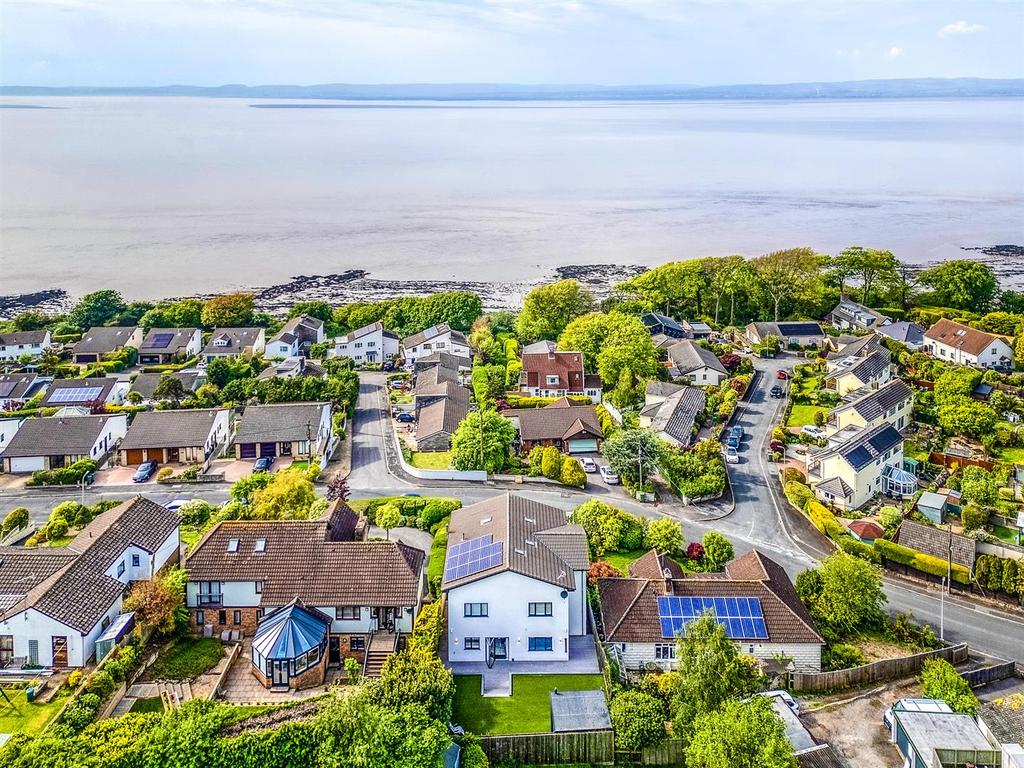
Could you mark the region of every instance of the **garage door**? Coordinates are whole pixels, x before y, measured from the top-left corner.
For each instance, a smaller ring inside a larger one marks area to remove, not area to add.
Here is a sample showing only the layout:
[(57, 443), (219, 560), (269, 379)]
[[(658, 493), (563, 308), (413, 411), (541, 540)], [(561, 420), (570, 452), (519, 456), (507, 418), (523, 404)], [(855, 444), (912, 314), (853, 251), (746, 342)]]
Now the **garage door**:
[(597, 440), (589, 440), (578, 439), (568, 441), (568, 449), (570, 454), (586, 453), (591, 452), (598, 452), (598, 447)]
[(259, 453), (260, 457), (276, 457), (277, 453), (277, 446), (276, 442), (259, 443)]
[(249, 443), (245, 444), (240, 444), (239, 449), (239, 456), (243, 459), (251, 459), (256, 458), (257, 452), (257, 445), (254, 443)]
[(136, 465), (141, 464), (145, 461), (144, 450), (142, 449), (129, 449), (125, 451), (126, 457), (126, 465)]
[(22, 472), (31, 472), (44, 469), (44, 463), (45, 461), (43, 457), (13, 457), (10, 459), (11, 465), (11, 472), (17, 473)]
[(91, 363), (98, 362), (99, 358), (98, 354), (77, 354), (75, 357), (75, 363)]

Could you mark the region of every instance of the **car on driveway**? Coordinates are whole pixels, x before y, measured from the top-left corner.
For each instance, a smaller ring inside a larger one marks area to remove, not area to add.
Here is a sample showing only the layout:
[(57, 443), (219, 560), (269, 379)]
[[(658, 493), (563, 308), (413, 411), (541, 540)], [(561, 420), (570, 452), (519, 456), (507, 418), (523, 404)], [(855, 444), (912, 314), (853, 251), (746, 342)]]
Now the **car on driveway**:
[(771, 389), (769, 393), (771, 398), (779, 398), (783, 397), (783, 391), (782, 387), (778, 385), (774, 385)]
[(134, 483), (143, 483), (149, 480), (154, 474), (157, 468), (157, 462), (152, 460), (141, 463), (134, 475), (132, 479)]
[(600, 474), (607, 485), (616, 485), (620, 483), (619, 477), (608, 465), (602, 465), (599, 469)]
[(800, 429), (800, 433), (816, 439), (824, 436), (824, 430), (821, 428), (814, 425), (805, 425)]
[(581, 460), (581, 464), (583, 468), (586, 473), (593, 473), (598, 471), (598, 466), (596, 462), (593, 458), (589, 457), (583, 457)]
[(408, 412), (401, 412), (396, 416), (396, 420), (401, 423), (415, 423), (415, 418), (413, 414)]
[(268, 472), (274, 463), (274, 457), (265, 456), (257, 459), (253, 466), (253, 472)]

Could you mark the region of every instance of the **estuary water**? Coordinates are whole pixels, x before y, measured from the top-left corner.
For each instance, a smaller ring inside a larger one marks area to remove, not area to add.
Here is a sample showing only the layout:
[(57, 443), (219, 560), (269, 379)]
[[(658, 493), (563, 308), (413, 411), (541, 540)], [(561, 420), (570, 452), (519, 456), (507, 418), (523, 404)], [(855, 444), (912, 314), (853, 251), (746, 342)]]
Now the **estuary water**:
[(738, 253), (750, 255), (803, 244), (830, 253), (852, 244), (889, 248), (902, 258), (923, 263), (967, 255), (961, 248), (1024, 244), (1024, 100), (947, 100), (615, 103), (573, 102), (300, 102), (166, 97), (5, 98), (0, 112), (0, 295), (59, 288), (75, 294), (113, 284), (130, 298), (153, 298), (282, 283), (291, 277), (365, 270), (379, 280), (527, 281), (544, 277), (558, 266), (582, 264), (652, 265), (675, 259)]

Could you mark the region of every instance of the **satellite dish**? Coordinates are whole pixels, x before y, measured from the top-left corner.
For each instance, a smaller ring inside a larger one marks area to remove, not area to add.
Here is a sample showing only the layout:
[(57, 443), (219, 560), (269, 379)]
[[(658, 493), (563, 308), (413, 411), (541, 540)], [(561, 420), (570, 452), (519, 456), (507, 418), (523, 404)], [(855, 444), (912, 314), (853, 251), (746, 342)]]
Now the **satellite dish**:
[(565, 599), (568, 597), (568, 593), (566, 590), (562, 590), (560, 594), (561, 599)]

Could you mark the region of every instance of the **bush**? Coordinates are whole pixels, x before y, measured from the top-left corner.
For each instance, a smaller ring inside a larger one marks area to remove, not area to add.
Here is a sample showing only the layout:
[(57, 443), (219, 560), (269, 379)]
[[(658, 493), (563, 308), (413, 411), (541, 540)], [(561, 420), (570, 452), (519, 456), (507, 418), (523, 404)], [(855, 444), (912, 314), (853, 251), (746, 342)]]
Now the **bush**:
[(692, 561), (699, 562), (703, 559), (705, 554), (703, 545), (699, 542), (691, 542), (686, 549), (686, 557)]
[(860, 558), (876, 564), (881, 562), (881, 557), (873, 546), (869, 545), (857, 540), (850, 535), (837, 537), (836, 542), (843, 551)]
[(57, 517), (49, 521), (46, 526), (47, 534), (47, 539), (60, 539), (67, 535), (69, 528), (68, 523), (63, 518)]
[(110, 695), (116, 686), (112, 676), (104, 670), (100, 670), (91, 674), (86, 681), (85, 692), (98, 695), (102, 699)]
[(27, 508), (23, 507), (17, 507), (7, 514), (3, 520), (2, 527), (0, 531), (5, 536), (16, 530), (19, 530), (27, 526), (29, 522), (29, 512)]
[(865, 658), (859, 649), (852, 645), (841, 643), (835, 643), (825, 647), (822, 656), (822, 664), (827, 671), (839, 670), (859, 666), (865, 663)]
[(784, 493), (789, 501), (800, 510), (802, 511), (810, 500), (814, 498), (814, 494), (811, 488), (803, 483), (795, 480), (791, 480), (784, 483)]
[(881, 508), (878, 513), (879, 521), (883, 528), (889, 532), (895, 531), (899, 526), (903, 519), (902, 510), (895, 506), (887, 505)]
[(924, 664), (920, 680), (924, 696), (928, 698), (944, 700), (955, 712), (975, 715), (979, 705), (978, 700), (970, 686), (949, 662), (943, 659), (927, 659)]
[(723, 569), (726, 563), (734, 559), (734, 550), (730, 541), (724, 535), (712, 530), (705, 533), (702, 539), (705, 560), (710, 570), (719, 571)]
[(805, 474), (795, 467), (786, 467), (783, 471), (783, 481), (784, 485), (791, 482), (801, 483), (805, 483)]
[(671, 518), (660, 518), (649, 523), (646, 532), (644, 545), (645, 549), (653, 549), (658, 552), (673, 556), (677, 555), (682, 551), (684, 542), (683, 534), (679, 523)]
[(201, 499), (192, 499), (180, 507), (178, 511), (182, 524), (192, 526), (201, 526), (208, 522), (214, 511), (214, 507), (207, 502)]
[(965, 532), (984, 528), (988, 524), (990, 517), (990, 511), (973, 502), (969, 502), (961, 509), (961, 519)]
[(70, 672), (67, 681), (68, 688), (75, 689), (80, 685), (84, 675), (83, 671), (80, 669), (75, 669)]
[(76, 733), (82, 730), (90, 724), (95, 719), (97, 708), (91, 708), (81, 700), (85, 698), (84, 695), (80, 700), (70, 705), (65, 711), (61, 719), (61, 723)]
[(594, 586), (599, 578), (622, 577), (623, 573), (620, 570), (604, 560), (599, 560), (591, 564), (588, 573), (588, 583)]
[(164, 480), (171, 478), (174, 474), (173, 468), (165, 466), (159, 469), (156, 475), (157, 481)]
[(560, 480), (564, 485), (581, 488), (585, 486), (587, 481), (585, 473), (579, 461), (571, 457), (565, 457), (561, 470)]
[(563, 457), (561, 453), (553, 446), (549, 446), (543, 449), (541, 464), (541, 472), (544, 477), (553, 480), (560, 480), (562, 471)]
[(804, 510), (809, 517), (816, 528), (831, 539), (836, 540), (847, 535), (844, 527), (830, 510), (815, 499), (811, 499), (807, 504)]
[(633, 752), (662, 740), (665, 736), (664, 723), (666, 714), (661, 700), (649, 694), (634, 690), (620, 693), (612, 701), (609, 709), (617, 747), (625, 751)]
[[(875, 541), (874, 545), (879, 554), (886, 559), (900, 564), (914, 568), (930, 575), (947, 576), (947, 561), (882, 539)], [(958, 564), (952, 564), (952, 578), (959, 583), (970, 584), (970, 573), (968, 569)]]

